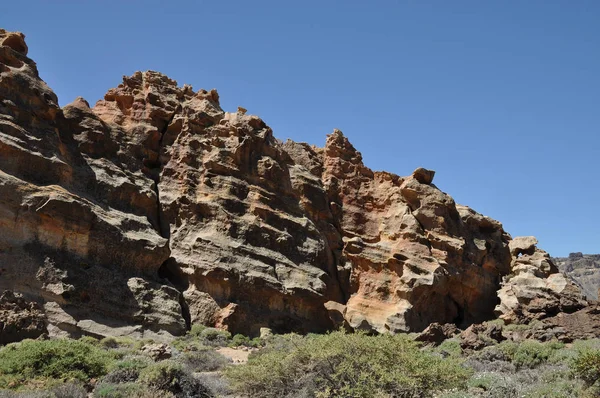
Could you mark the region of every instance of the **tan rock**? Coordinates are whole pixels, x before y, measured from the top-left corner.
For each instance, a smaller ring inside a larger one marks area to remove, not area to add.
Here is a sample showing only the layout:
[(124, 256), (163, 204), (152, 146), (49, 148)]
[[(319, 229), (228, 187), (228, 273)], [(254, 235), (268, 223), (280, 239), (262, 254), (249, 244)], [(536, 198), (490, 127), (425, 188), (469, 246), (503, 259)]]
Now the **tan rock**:
[(27, 55), (28, 51), (28, 48), (25, 42), (25, 37), (23, 33), (17, 32), (8, 32), (4, 29), (0, 29), (0, 46), (6, 46), (23, 55)]
[(431, 184), (433, 180), (435, 173), (435, 171), (426, 169), (420, 167), (413, 171), (412, 177), (414, 178), (419, 182), (423, 184)]
[(159, 361), (171, 358), (172, 356), (172, 351), (169, 345), (162, 343), (157, 344), (146, 344), (139, 350), (150, 357), (155, 361)]
[[(39, 77), (35, 63), (27, 57), (22, 35), (0, 31), (0, 235), (1, 292), (9, 288), (43, 302), (52, 334), (126, 335), (171, 338), (196, 322), (221, 327), (235, 333), (258, 335), (264, 326), (275, 332), (322, 332), (339, 326), (381, 332), (421, 331), (433, 322), (467, 325), (492, 318), (500, 279), (511, 271), (511, 250), (530, 257), (531, 246), (527, 240), (513, 243), (498, 222), (460, 205), (432, 184), (434, 171), (419, 168), (409, 178), (371, 170), (362, 163), (362, 156), (338, 129), (328, 136), (324, 149), (298, 143), (277, 141), (267, 123), (241, 109), (232, 113), (222, 111), (217, 90), (194, 90), (154, 71), (135, 72), (91, 108), (82, 97), (60, 109), (57, 97)], [(532, 273), (546, 282), (527, 278), (525, 291), (565, 292), (571, 286), (553, 274), (552, 264), (538, 256), (512, 268), (515, 275)], [(503, 305), (511, 308), (526, 295), (506, 293)], [(562, 300), (559, 308), (579, 305)]]
[(527, 323), (535, 319), (542, 319), (556, 314), (560, 312), (572, 312), (585, 307), (587, 303), (579, 288), (571, 281), (558, 271), (548, 253), (536, 247), (537, 239), (533, 237), (517, 237), (509, 243), (512, 256), (511, 273), (503, 279), (502, 288), (497, 292), (500, 301), (495, 310), (497, 316), (503, 319), (508, 323)]
[(3, 345), (21, 340), (26, 338), (33, 339), (37, 338), (46, 333), (46, 318), (41, 307), (37, 303), (26, 300), (21, 294), (10, 291), (5, 291), (0, 294), (0, 345)]

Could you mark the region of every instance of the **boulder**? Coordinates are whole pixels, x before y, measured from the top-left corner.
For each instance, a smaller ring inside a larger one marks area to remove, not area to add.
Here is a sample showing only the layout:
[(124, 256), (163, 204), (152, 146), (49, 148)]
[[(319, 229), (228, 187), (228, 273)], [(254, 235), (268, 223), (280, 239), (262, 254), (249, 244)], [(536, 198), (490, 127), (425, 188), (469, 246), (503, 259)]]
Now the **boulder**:
[(460, 334), (461, 343), (461, 348), (472, 350), (479, 350), (487, 346), (494, 345), (506, 339), (503, 334), (503, 329), (500, 325), (492, 323), (483, 323), (481, 324), (474, 324), (472, 325)]
[(444, 324), (442, 325), (436, 322), (431, 324), (414, 339), (417, 341), (428, 343), (437, 346), (447, 339), (451, 338), (459, 333), (459, 329), (453, 324)]

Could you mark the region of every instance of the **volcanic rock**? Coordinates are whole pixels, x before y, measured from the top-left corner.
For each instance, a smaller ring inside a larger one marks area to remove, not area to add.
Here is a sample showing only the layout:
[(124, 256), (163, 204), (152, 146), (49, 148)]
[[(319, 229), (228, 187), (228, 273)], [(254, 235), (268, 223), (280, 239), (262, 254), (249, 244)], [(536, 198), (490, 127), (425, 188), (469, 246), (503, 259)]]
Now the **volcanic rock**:
[(442, 325), (436, 322), (431, 324), (414, 339), (417, 341), (428, 343), (435, 345), (437, 345), (459, 333), (459, 329), (453, 324), (444, 324)]
[(434, 174), (435, 176), (435, 171), (431, 170), (429, 170), (420, 167), (413, 171), (413, 172), (412, 176), (419, 182), (425, 184), (431, 184), (433, 180)]
[(575, 253), (571, 253), (568, 257), (552, 259), (560, 271), (569, 277), (579, 286), (586, 297), (591, 300), (597, 300), (600, 287), (600, 255), (596, 254), (585, 254), (579, 252)]
[(460, 344), (462, 349), (479, 350), (487, 346), (494, 345), (506, 339), (502, 333), (502, 328), (500, 325), (492, 323), (483, 323), (481, 324), (474, 324), (470, 326), (459, 335), (461, 340)]
[(18, 341), (26, 338), (35, 339), (46, 333), (46, 320), (42, 309), (37, 303), (26, 301), (21, 294), (16, 293), (9, 291), (5, 291), (0, 294), (0, 345)]
[[(519, 270), (524, 259), (511, 257), (510, 238), (500, 223), (459, 204), (432, 183), (434, 172), (420, 167), (409, 177), (371, 170), (363, 164), (361, 155), (338, 129), (328, 136), (324, 148), (275, 139), (267, 123), (241, 108), (232, 113), (221, 110), (217, 90), (194, 90), (159, 73), (146, 70), (127, 77), (92, 107), (82, 97), (61, 108), (55, 94), (40, 78), (20, 33), (0, 32), (0, 291), (11, 289), (43, 305), (50, 335), (125, 335), (165, 339), (182, 334), (195, 322), (257, 336), (264, 327), (276, 332), (321, 332), (340, 326), (372, 332), (423, 331), (431, 322), (450, 323), (463, 327), (492, 318), (501, 279)], [(556, 295), (567, 290), (561, 279), (549, 275), (553, 269), (542, 262), (531, 269), (535, 277), (543, 278), (559, 304), (543, 310), (575, 308), (581, 303), (561, 300)], [(540, 256), (529, 247), (515, 251), (531, 257), (530, 264)], [(504, 300), (502, 305), (512, 311), (513, 305)]]
[(509, 242), (509, 246), (513, 259), (511, 263), (511, 273), (503, 279), (502, 287), (498, 292), (500, 303), (496, 308), (496, 314), (508, 323), (526, 323), (536, 319), (541, 319), (555, 315), (560, 312), (570, 313), (585, 307), (587, 303), (579, 288), (570, 280), (560, 273), (546, 252), (536, 247), (537, 241), (534, 237), (518, 237)]

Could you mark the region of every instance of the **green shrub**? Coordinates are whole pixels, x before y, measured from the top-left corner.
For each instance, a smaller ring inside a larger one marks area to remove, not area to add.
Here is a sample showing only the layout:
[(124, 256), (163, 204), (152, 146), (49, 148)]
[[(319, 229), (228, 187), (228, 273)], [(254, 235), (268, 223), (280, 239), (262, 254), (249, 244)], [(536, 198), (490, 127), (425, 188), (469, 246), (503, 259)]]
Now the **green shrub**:
[(0, 350), (0, 388), (15, 388), (28, 381), (40, 378), (59, 380), (79, 380), (85, 382), (92, 378), (99, 377), (107, 373), (108, 368), (115, 360), (115, 355), (87, 342), (76, 340), (48, 340), (42, 341), (26, 340), (20, 343), (8, 345)]
[(213, 349), (203, 349), (205, 350), (187, 352), (182, 355), (183, 361), (187, 368), (194, 372), (199, 372), (214, 371), (219, 369), (230, 363), (230, 360), (217, 352)]
[[(230, 344), (231, 334), (227, 331), (221, 330), (219, 329), (206, 327), (202, 325), (193, 325), (190, 331), (185, 335), (174, 340), (171, 344), (177, 350), (185, 352), (190, 351), (198, 351), (202, 350), (208, 346), (216, 347), (217, 346), (226, 346)], [(239, 336), (237, 342), (240, 338)]]
[(97, 345), (100, 343), (99, 340), (93, 337), (89, 336), (83, 336), (79, 338), (79, 342), (80, 341), (84, 343), (93, 345)]
[(110, 372), (102, 378), (102, 382), (109, 384), (127, 383), (136, 381), (138, 379), (140, 372), (153, 362), (150, 358), (143, 356), (128, 356), (119, 361), (114, 363), (110, 368)]
[(250, 338), (244, 335), (240, 334), (235, 334), (232, 338), (229, 344), (229, 346), (234, 347), (244, 346), (248, 346), (251, 340)]
[(198, 351), (206, 349), (208, 347), (204, 343), (204, 341), (198, 338), (189, 336), (183, 336), (176, 339), (171, 342), (171, 346), (178, 350), (183, 352)]
[(265, 346), (265, 340), (260, 338), (261, 337), (256, 337), (252, 339), (247, 336), (240, 334), (235, 334), (231, 339), (228, 345), (231, 347), (238, 347), (242, 346), (249, 347), (253, 347), (257, 348)]
[(188, 334), (195, 337), (199, 337), (201, 334), (207, 327), (201, 324), (193, 324)]
[(189, 373), (184, 369), (182, 365), (172, 360), (165, 360), (151, 365), (142, 370), (138, 380), (143, 383), (158, 390), (170, 392), (177, 396), (204, 397), (211, 397), (210, 391)]
[(207, 345), (216, 346), (222, 346), (227, 345), (228, 340), (231, 339), (231, 334), (227, 331), (222, 330), (214, 328), (206, 328), (200, 333), (200, 337)]
[(132, 348), (134, 351), (138, 351), (146, 345), (154, 344), (156, 342), (152, 339), (143, 339), (139, 340), (135, 340), (133, 343)]
[(586, 386), (593, 386), (600, 382), (600, 350), (591, 350), (587, 351), (581, 351), (577, 357), (573, 361), (571, 367), (575, 376), (579, 378), (585, 382)]
[(139, 355), (133, 356), (127, 356), (120, 360), (116, 362), (111, 366), (111, 370), (121, 370), (123, 369), (140, 371), (148, 366), (154, 362), (151, 359), (145, 356)]
[(93, 398), (176, 398), (173, 394), (150, 387), (135, 383), (114, 384), (110, 383), (100, 383), (94, 391)]
[(525, 398), (554, 398), (577, 397), (581, 397), (584, 395), (580, 385), (578, 384), (576, 380), (558, 380), (539, 384), (528, 389), (522, 396)]
[(448, 339), (443, 341), (439, 346), (434, 348), (433, 351), (441, 354), (442, 355), (451, 357), (456, 358), (460, 358), (463, 352), (458, 339)]
[(503, 342), (498, 345), (498, 349), (508, 357), (513, 364), (518, 368), (534, 368), (540, 365), (540, 364), (548, 362), (549, 358), (564, 347), (564, 344), (556, 341), (543, 343), (533, 340), (526, 340), (520, 343), (508, 341)]
[(462, 366), (459, 360), (452, 358), (444, 358), (419, 349), (417, 343), (402, 335), (369, 336), (363, 333), (349, 334), (339, 331), (324, 335), (310, 335), (305, 337), (290, 335), (273, 339), (265, 349), (251, 355), (247, 364), (227, 368), (226, 373), (235, 392), (253, 397), (281, 397), (293, 392), (316, 397), (375, 397), (379, 396), (424, 397), (432, 396), (434, 392), (452, 388), (463, 388), (471, 372)]

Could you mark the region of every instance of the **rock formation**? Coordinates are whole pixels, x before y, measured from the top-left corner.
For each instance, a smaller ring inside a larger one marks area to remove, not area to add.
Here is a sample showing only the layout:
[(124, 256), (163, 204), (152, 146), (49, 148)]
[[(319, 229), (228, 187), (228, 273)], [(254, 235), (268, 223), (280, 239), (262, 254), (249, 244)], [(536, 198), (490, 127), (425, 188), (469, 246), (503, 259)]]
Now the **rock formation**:
[(194, 90), (156, 72), (135, 72), (92, 107), (81, 97), (61, 109), (55, 94), (40, 78), (21, 34), (0, 31), (0, 290), (13, 290), (43, 305), (50, 335), (122, 335), (164, 337), (181, 334), (195, 322), (256, 336), (262, 327), (278, 331), (319, 332), (340, 326), (378, 332), (421, 331), (433, 322), (456, 324), (463, 327), (492, 318), (502, 277), (520, 270), (522, 259), (511, 259), (510, 239), (500, 223), (457, 203), (433, 184), (434, 172), (420, 167), (408, 178), (370, 170), (345, 136), (338, 129), (329, 135), (324, 148), (277, 140), (265, 122), (240, 107), (236, 113), (222, 111), (217, 91)]
[(37, 303), (26, 301), (23, 296), (9, 291), (6, 291), (0, 294), (0, 345), (18, 341), (27, 338), (36, 338), (46, 333), (46, 324), (44, 312)]
[(565, 258), (553, 258), (553, 261), (557, 266), (559, 270), (571, 278), (581, 289), (587, 298), (593, 300), (597, 300), (600, 287), (600, 255), (596, 254), (584, 254), (579, 252), (571, 254)]
[(511, 274), (504, 278), (502, 288), (497, 292), (501, 302), (496, 308), (497, 315), (509, 323), (525, 323), (535, 319), (542, 319), (563, 312), (570, 313), (585, 307), (587, 303), (579, 288), (569, 279), (560, 273), (546, 252), (536, 247), (538, 241), (533, 237), (518, 237), (511, 241), (509, 245), (512, 257)]

